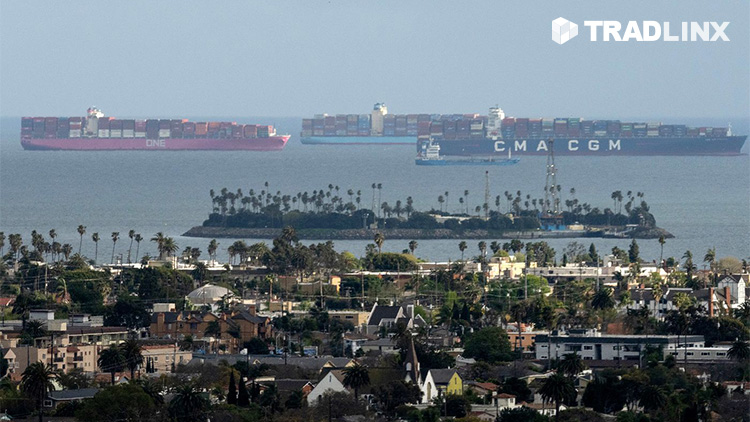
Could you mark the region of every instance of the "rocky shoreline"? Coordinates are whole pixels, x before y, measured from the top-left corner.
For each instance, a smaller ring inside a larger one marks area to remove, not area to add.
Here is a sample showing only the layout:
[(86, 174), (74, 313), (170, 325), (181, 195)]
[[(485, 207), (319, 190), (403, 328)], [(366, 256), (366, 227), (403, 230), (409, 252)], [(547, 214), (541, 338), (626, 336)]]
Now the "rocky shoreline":
[[(458, 232), (447, 229), (389, 229), (377, 230), (355, 229), (301, 229), (296, 231), (298, 238), (312, 240), (372, 240), (376, 232), (381, 232), (388, 239), (409, 239), (424, 240), (447, 239), (526, 239), (603, 237), (601, 232), (571, 231), (556, 231), (492, 232), (485, 230), (470, 230)], [(230, 228), (195, 226), (182, 235), (188, 237), (211, 238), (227, 238), (270, 239), (281, 235), (281, 229), (271, 228)], [(634, 231), (628, 238), (645, 239), (656, 239), (663, 235), (666, 239), (675, 237), (665, 230), (657, 228)]]

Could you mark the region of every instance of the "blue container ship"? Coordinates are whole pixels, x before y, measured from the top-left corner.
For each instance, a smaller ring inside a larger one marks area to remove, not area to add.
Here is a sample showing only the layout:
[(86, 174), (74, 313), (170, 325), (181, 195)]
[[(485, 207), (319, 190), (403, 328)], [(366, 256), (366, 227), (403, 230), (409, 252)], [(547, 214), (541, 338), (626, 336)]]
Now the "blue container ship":
[(504, 156), (511, 152), (514, 156), (535, 155), (546, 155), (554, 145), (555, 154), (564, 155), (637, 156), (740, 155), (747, 135), (733, 135), (731, 127), (689, 127), (685, 125), (670, 125), (659, 122), (628, 122), (617, 120), (589, 120), (578, 118), (523, 118), (507, 117), (500, 107), (492, 107), (487, 115), (471, 114), (418, 114), (398, 115), (388, 114), (386, 104), (377, 103), (370, 114), (318, 115), (311, 119), (303, 119), (301, 137), (302, 144), (354, 145), (359, 144), (394, 144), (415, 145), (418, 154), (426, 150), (430, 143), (439, 146), (442, 156)]

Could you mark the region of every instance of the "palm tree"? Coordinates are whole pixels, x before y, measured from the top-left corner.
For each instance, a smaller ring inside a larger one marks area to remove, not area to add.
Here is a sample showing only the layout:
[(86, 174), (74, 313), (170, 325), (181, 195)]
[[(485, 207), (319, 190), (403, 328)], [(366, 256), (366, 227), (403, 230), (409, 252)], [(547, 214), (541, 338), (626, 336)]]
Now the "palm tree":
[(359, 389), (370, 384), (369, 371), (366, 366), (362, 365), (355, 361), (353, 365), (347, 367), (342, 371), (344, 376), (343, 383), (345, 387), (354, 388), (355, 400), (358, 400)]
[(598, 310), (606, 309), (614, 307), (615, 303), (612, 296), (612, 291), (608, 288), (603, 288), (597, 291), (592, 299), (591, 305), (593, 309), (600, 309)]
[(174, 389), (174, 396), (169, 405), (169, 410), (176, 418), (176, 420), (185, 421), (201, 421), (205, 420), (204, 414), (210, 405), (208, 400), (195, 383), (190, 382), (180, 385)]
[(131, 377), (132, 381), (135, 377), (135, 371), (139, 366), (143, 364), (144, 358), (142, 354), (142, 348), (136, 339), (128, 339), (119, 346), (127, 367), (130, 369)]
[(704, 257), (704, 262), (708, 263), (709, 265), (710, 270), (713, 277), (711, 277), (715, 279), (714, 269), (715, 269), (716, 256), (716, 252), (715, 248), (710, 248), (707, 252)]
[(165, 237), (163, 233), (162, 232), (158, 232), (149, 240), (157, 243), (157, 248), (159, 252), (159, 260), (163, 260), (164, 256), (163, 255), (163, 245)]
[(478, 243), (478, 247), (480, 252), (481, 257), (484, 258), (486, 255), (487, 245), (485, 241), (481, 241)]
[(556, 420), (559, 419), (559, 409), (563, 400), (576, 394), (576, 391), (571, 380), (560, 373), (555, 373), (548, 378), (539, 390), (539, 392), (545, 402), (554, 402), (556, 411)]
[(135, 255), (137, 261), (138, 259), (140, 242), (144, 239), (143, 238), (140, 233), (139, 235), (138, 232), (133, 239), (135, 240), (137, 245), (136, 253)]
[(171, 257), (178, 249), (178, 245), (177, 245), (172, 237), (165, 237), (164, 240), (162, 244), (162, 249), (164, 253), (166, 253), (167, 258)]
[(79, 242), (79, 248), (78, 252), (79, 256), (81, 254), (82, 244), (82, 240), (83, 236), (86, 232), (86, 226), (82, 225), (79, 225), (77, 229), (77, 233), (78, 232), (80, 237)]
[(111, 382), (113, 386), (115, 383), (115, 373), (123, 370), (125, 366), (126, 362), (121, 350), (117, 346), (113, 345), (108, 348), (101, 350), (98, 360), (98, 364), (102, 372), (109, 372), (111, 375)]
[(639, 403), (646, 411), (650, 413), (664, 407), (667, 401), (666, 395), (664, 391), (660, 386), (649, 385), (644, 387), (641, 393), (641, 397)]
[(218, 249), (219, 243), (217, 243), (216, 239), (212, 239), (209, 243), (207, 250), (210, 259), (214, 260), (216, 259), (215, 254)]
[(736, 360), (742, 363), (750, 362), (750, 344), (746, 341), (736, 339), (728, 351), (727, 356), (731, 359)]
[(94, 242), (94, 262), (96, 262), (99, 256), (99, 233), (95, 233), (91, 235), (91, 240), (95, 241)]
[(130, 229), (128, 233), (128, 237), (130, 238), (130, 243), (128, 253), (128, 257), (127, 262), (130, 263), (131, 263), (131, 257), (132, 245), (135, 235), (136, 235), (135, 230)]
[(575, 352), (563, 355), (563, 359), (559, 362), (558, 367), (558, 371), (572, 378), (587, 368), (580, 356)]
[(661, 235), (658, 240), (658, 241), (660, 245), (660, 253), (659, 268), (661, 268), (663, 264), (663, 253), (664, 245), (666, 242), (665, 237), (662, 235)]
[(464, 252), (467, 248), (468, 247), (466, 242), (465, 241), (461, 241), (458, 246), (459, 249), (461, 253), (461, 261), (464, 261)]
[(21, 390), (30, 398), (36, 401), (38, 411), (39, 421), (43, 422), (43, 415), (42, 406), (48, 392), (54, 390), (53, 380), (57, 378), (57, 373), (52, 366), (41, 362), (37, 362), (29, 365), (24, 371), (22, 375), (22, 380), (20, 384)]
[(412, 255), (414, 255), (414, 251), (416, 250), (418, 246), (418, 242), (415, 240), (411, 240), (408, 245), (409, 249), (410, 250)]
[(382, 247), (382, 246), (384, 242), (385, 238), (383, 234), (381, 232), (377, 232), (374, 237), (374, 241), (375, 243), (378, 247), (378, 252), (380, 255)]
[(113, 264), (114, 260), (115, 249), (116, 243), (119, 238), (119, 232), (112, 232), (111, 237), (113, 241), (113, 249), (112, 253), (111, 264)]

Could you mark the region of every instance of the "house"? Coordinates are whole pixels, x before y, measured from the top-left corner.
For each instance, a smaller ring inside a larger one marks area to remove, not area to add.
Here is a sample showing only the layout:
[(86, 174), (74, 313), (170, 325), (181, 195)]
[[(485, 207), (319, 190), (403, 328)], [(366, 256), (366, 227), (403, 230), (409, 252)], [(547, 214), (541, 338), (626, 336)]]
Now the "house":
[(550, 335), (537, 335), (535, 349), (536, 359), (560, 358), (564, 355), (570, 353), (578, 353), (583, 360), (622, 360), (639, 361), (642, 357), (642, 352), (648, 346), (661, 347), (665, 356), (688, 343), (688, 347), (704, 347), (704, 337), (700, 335), (677, 336), (673, 335), (609, 335), (601, 334), (597, 329), (572, 329), (567, 332), (561, 332), (553, 331)]
[(498, 385), (491, 382), (466, 381), (465, 384), (468, 389), (474, 391), (477, 395), (482, 396), (486, 396), (490, 394), (494, 394), (498, 389)]
[(340, 392), (348, 393), (348, 389), (343, 385), (344, 379), (343, 370), (330, 370), (317, 384), (309, 393), (307, 396), (307, 401), (309, 405), (315, 405), (320, 397), (321, 397), (327, 393)]
[(414, 309), (414, 305), (410, 304), (402, 306), (388, 306), (380, 305), (376, 302), (373, 306), (370, 312), (366, 323), (365, 334), (372, 335), (380, 333), (383, 330), (388, 331), (398, 323), (403, 323), (410, 329), (417, 327), (423, 327), (427, 325), (423, 318), (419, 315), (415, 316)]
[(153, 366), (155, 372), (172, 372), (172, 365), (183, 365), (188, 363), (192, 358), (192, 352), (182, 350), (174, 344), (168, 345), (145, 345), (141, 346), (144, 362), (143, 366), (145, 367), (146, 363), (150, 362)]
[[(502, 278), (516, 280), (525, 274), (526, 268), (526, 262), (522, 261), (516, 261), (515, 256), (509, 256), (505, 257), (499, 256), (492, 256), (487, 266), (488, 275), (490, 279)], [(533, 261), (528, 264), (530, 264), (529, 268), (536, 268), (537, 263)]]
[(50, 408), (57, 408), (60, 404), (74, 402), (92, 398), (99, 392), (100, 388), (85, 388), (83, 389), (53, 391), (49, 392), (47, 398), (44, 402), (44, 406)]
[(725, 292), (725, 296), (732, 309), (738, 309), (747, 299), (748, 295), (748, 291), (747, 287), (750, 282), (748, 274), (734, 275), (725, 274), (718, 277), (717, 288), (720, 291), (726, 291), (728, 287), (728, 296)]
[(389, 337), (380, 338), (373, 340), (367, 340), (360, 343), (359, 347), (365, 354), (375, 352), (373, 353), (386, 354), (393, 354), (398, 353), (398, 349), (396, 344), (393, 339)]
[(517, 407), (516, 402), (516, 396), (511, 394), (503, 393), (497, 393), (493, 395), (492, 400), (494, 406), (499, 409), (512, 408), (510, 409)]
[(421, 389), (423, 394), (422, 403), (430, 403), (437, 397), (447, 394), (463, 395), (463, 381), (455, 369), (431, 369), (425, 374)]
[[(553, 403), (545, 403), (541, 401), (536, 401), (533, 403), (523, 403), (522, 406), (528, 408), (532, 409), (543, 415), (550, 417), (554, 417), (556, 415), (556, 411), (555, 407)], [(560, 404), (560, 412), (567, 408), (564, 404)]]

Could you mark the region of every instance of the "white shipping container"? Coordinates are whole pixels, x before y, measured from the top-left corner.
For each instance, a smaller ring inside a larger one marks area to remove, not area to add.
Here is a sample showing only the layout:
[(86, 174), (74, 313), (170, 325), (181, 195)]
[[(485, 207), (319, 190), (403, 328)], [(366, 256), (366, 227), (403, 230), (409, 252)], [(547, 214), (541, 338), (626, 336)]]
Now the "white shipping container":
[(111, 129), (110, 132), (110, 137), (115, 138), (121, 138), (123, 133), (122, 129)]
[(133, 138), (134, 136), (134, 130), (132, 129), (124, 129), (122, 132), (122, 137), (125, 138)]
[(70, 132), (69, 137), (72, 138), (80, 138), (81, 136), (81, 129), (71, 129)]
[(137, 138), (145, 138), (146, 136), (146, 132), (144, 131), (135, 131), (134, 133), (134, 137)]
[(483, 128), (483, 124), (481, 123), (472, 123), (470, 126), (470, 130), (482, 130)]
[(159, 137), (162, 138), (166, 138), (170, 137), (170, 129), (160, 129), (159, 132)]
[(99, 129), (98, 132), (98, 137), (101, 138), (109, 138), (110, 136), (110, 130), (108, 129)]

